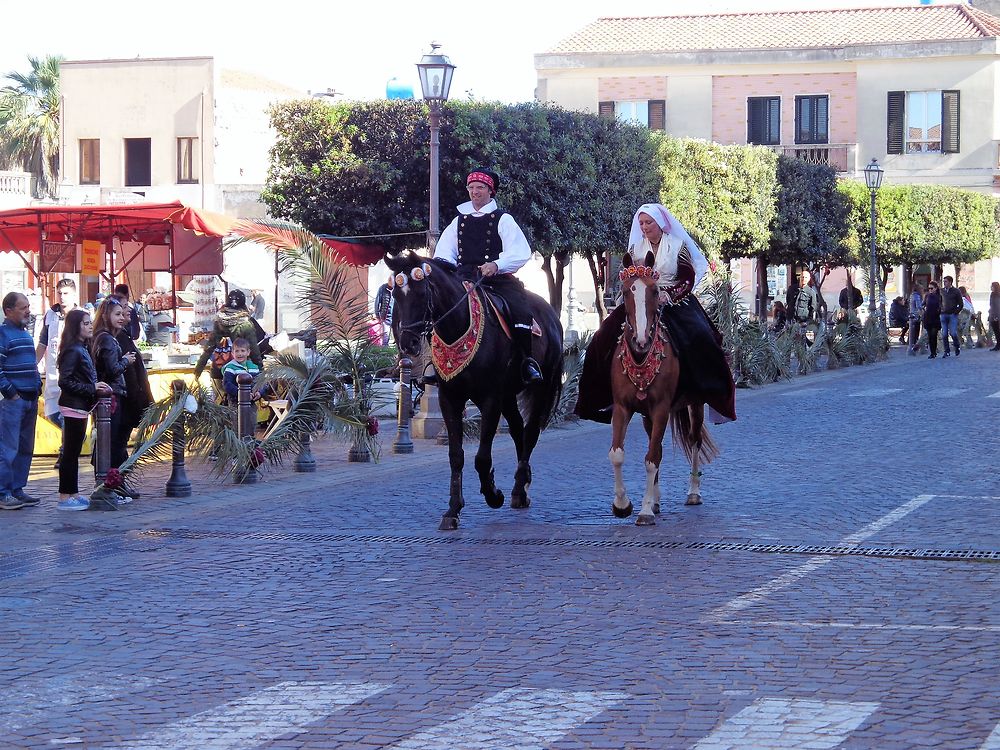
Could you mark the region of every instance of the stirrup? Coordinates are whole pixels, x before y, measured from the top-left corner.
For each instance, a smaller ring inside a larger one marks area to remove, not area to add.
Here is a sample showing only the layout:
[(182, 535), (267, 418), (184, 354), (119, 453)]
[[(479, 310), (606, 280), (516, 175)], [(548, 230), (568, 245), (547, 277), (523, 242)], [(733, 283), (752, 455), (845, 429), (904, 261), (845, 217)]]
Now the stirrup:
[(525, 385), (529, 385), (543, 382), (544, 378), (536, 361), (530, 357), (526, 357), (522, 364), (522, 380)]

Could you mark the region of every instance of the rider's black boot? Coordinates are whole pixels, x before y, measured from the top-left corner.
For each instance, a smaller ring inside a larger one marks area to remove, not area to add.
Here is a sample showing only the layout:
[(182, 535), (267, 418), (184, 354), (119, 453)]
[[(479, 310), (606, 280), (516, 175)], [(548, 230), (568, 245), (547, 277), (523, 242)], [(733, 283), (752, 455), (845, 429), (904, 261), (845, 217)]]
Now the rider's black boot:
[(543, 382), (544, 379), (537, 361), (531, 355), (532, 334), (529, 323), (529, 327), (515, 326), (515, 339), (522, 356), (522, 380), (525, 385), (531, 385)]

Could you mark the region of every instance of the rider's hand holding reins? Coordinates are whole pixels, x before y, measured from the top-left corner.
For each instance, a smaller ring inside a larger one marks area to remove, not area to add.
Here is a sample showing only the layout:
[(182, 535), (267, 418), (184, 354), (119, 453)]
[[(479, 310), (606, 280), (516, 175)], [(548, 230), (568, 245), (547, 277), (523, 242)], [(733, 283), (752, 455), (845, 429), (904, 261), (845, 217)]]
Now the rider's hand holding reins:
[(490, 261), (479, 266), (479, 271), (483, 277), (487, 277), (495, 275), (499, 272), (498, 265), (494, 262)]
[(673, 304), (673, 301), (669, 293), (666, 289), (661, 289), (659, 292), (659, 301), (661, 305), (665, 305), (669, 306)]

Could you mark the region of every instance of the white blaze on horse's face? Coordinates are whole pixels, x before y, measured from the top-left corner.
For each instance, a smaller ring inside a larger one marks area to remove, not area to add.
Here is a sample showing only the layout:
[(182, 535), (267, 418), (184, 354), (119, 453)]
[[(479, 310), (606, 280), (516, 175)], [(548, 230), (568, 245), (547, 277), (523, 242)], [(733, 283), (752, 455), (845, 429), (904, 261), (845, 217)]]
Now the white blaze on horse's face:
[(634, 302), (636, 324), (634, 333), (636, 342), (639, 347), (645, 348), (648, 343), (649, 323), (646, 316), (645, 291), (647, 285), (637, 278), (632, 280), (631, 285), (631, 291)]

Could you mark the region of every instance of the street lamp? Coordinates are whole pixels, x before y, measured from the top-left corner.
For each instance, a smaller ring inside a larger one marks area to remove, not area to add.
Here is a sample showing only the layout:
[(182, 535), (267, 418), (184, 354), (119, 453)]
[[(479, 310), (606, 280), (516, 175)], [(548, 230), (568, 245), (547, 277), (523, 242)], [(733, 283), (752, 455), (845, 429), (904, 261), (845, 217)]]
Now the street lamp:
[(429, 225), (427, 241), (429, 251), (433, 251), (439, 236), (439, 208), (438, 185), (439, 159), (438, 154), (441, 104), (448, 99), (449, 92), (455, 67), (446, 55), (437, 54), (441, 44), (431, 42), (431, 51), (423, 56), (417, 66), (423, 98), (429, 104), (430, 118), (430, 198)]
[[(870, 193), (870, 241), (871, 257), (869, 293), (869, 316), (876, 316), (875, 288), (878, 284), (878, 270), (876, 252), (876, 194), (881, 185), (884, 173), (883, 169), (878, 163), (874, 157), (864, 169), (865, 180)], [(885, 301), (884, 294), (880, 295), (881, 309), (879, 320), (884, 329), (885, 323)]]

